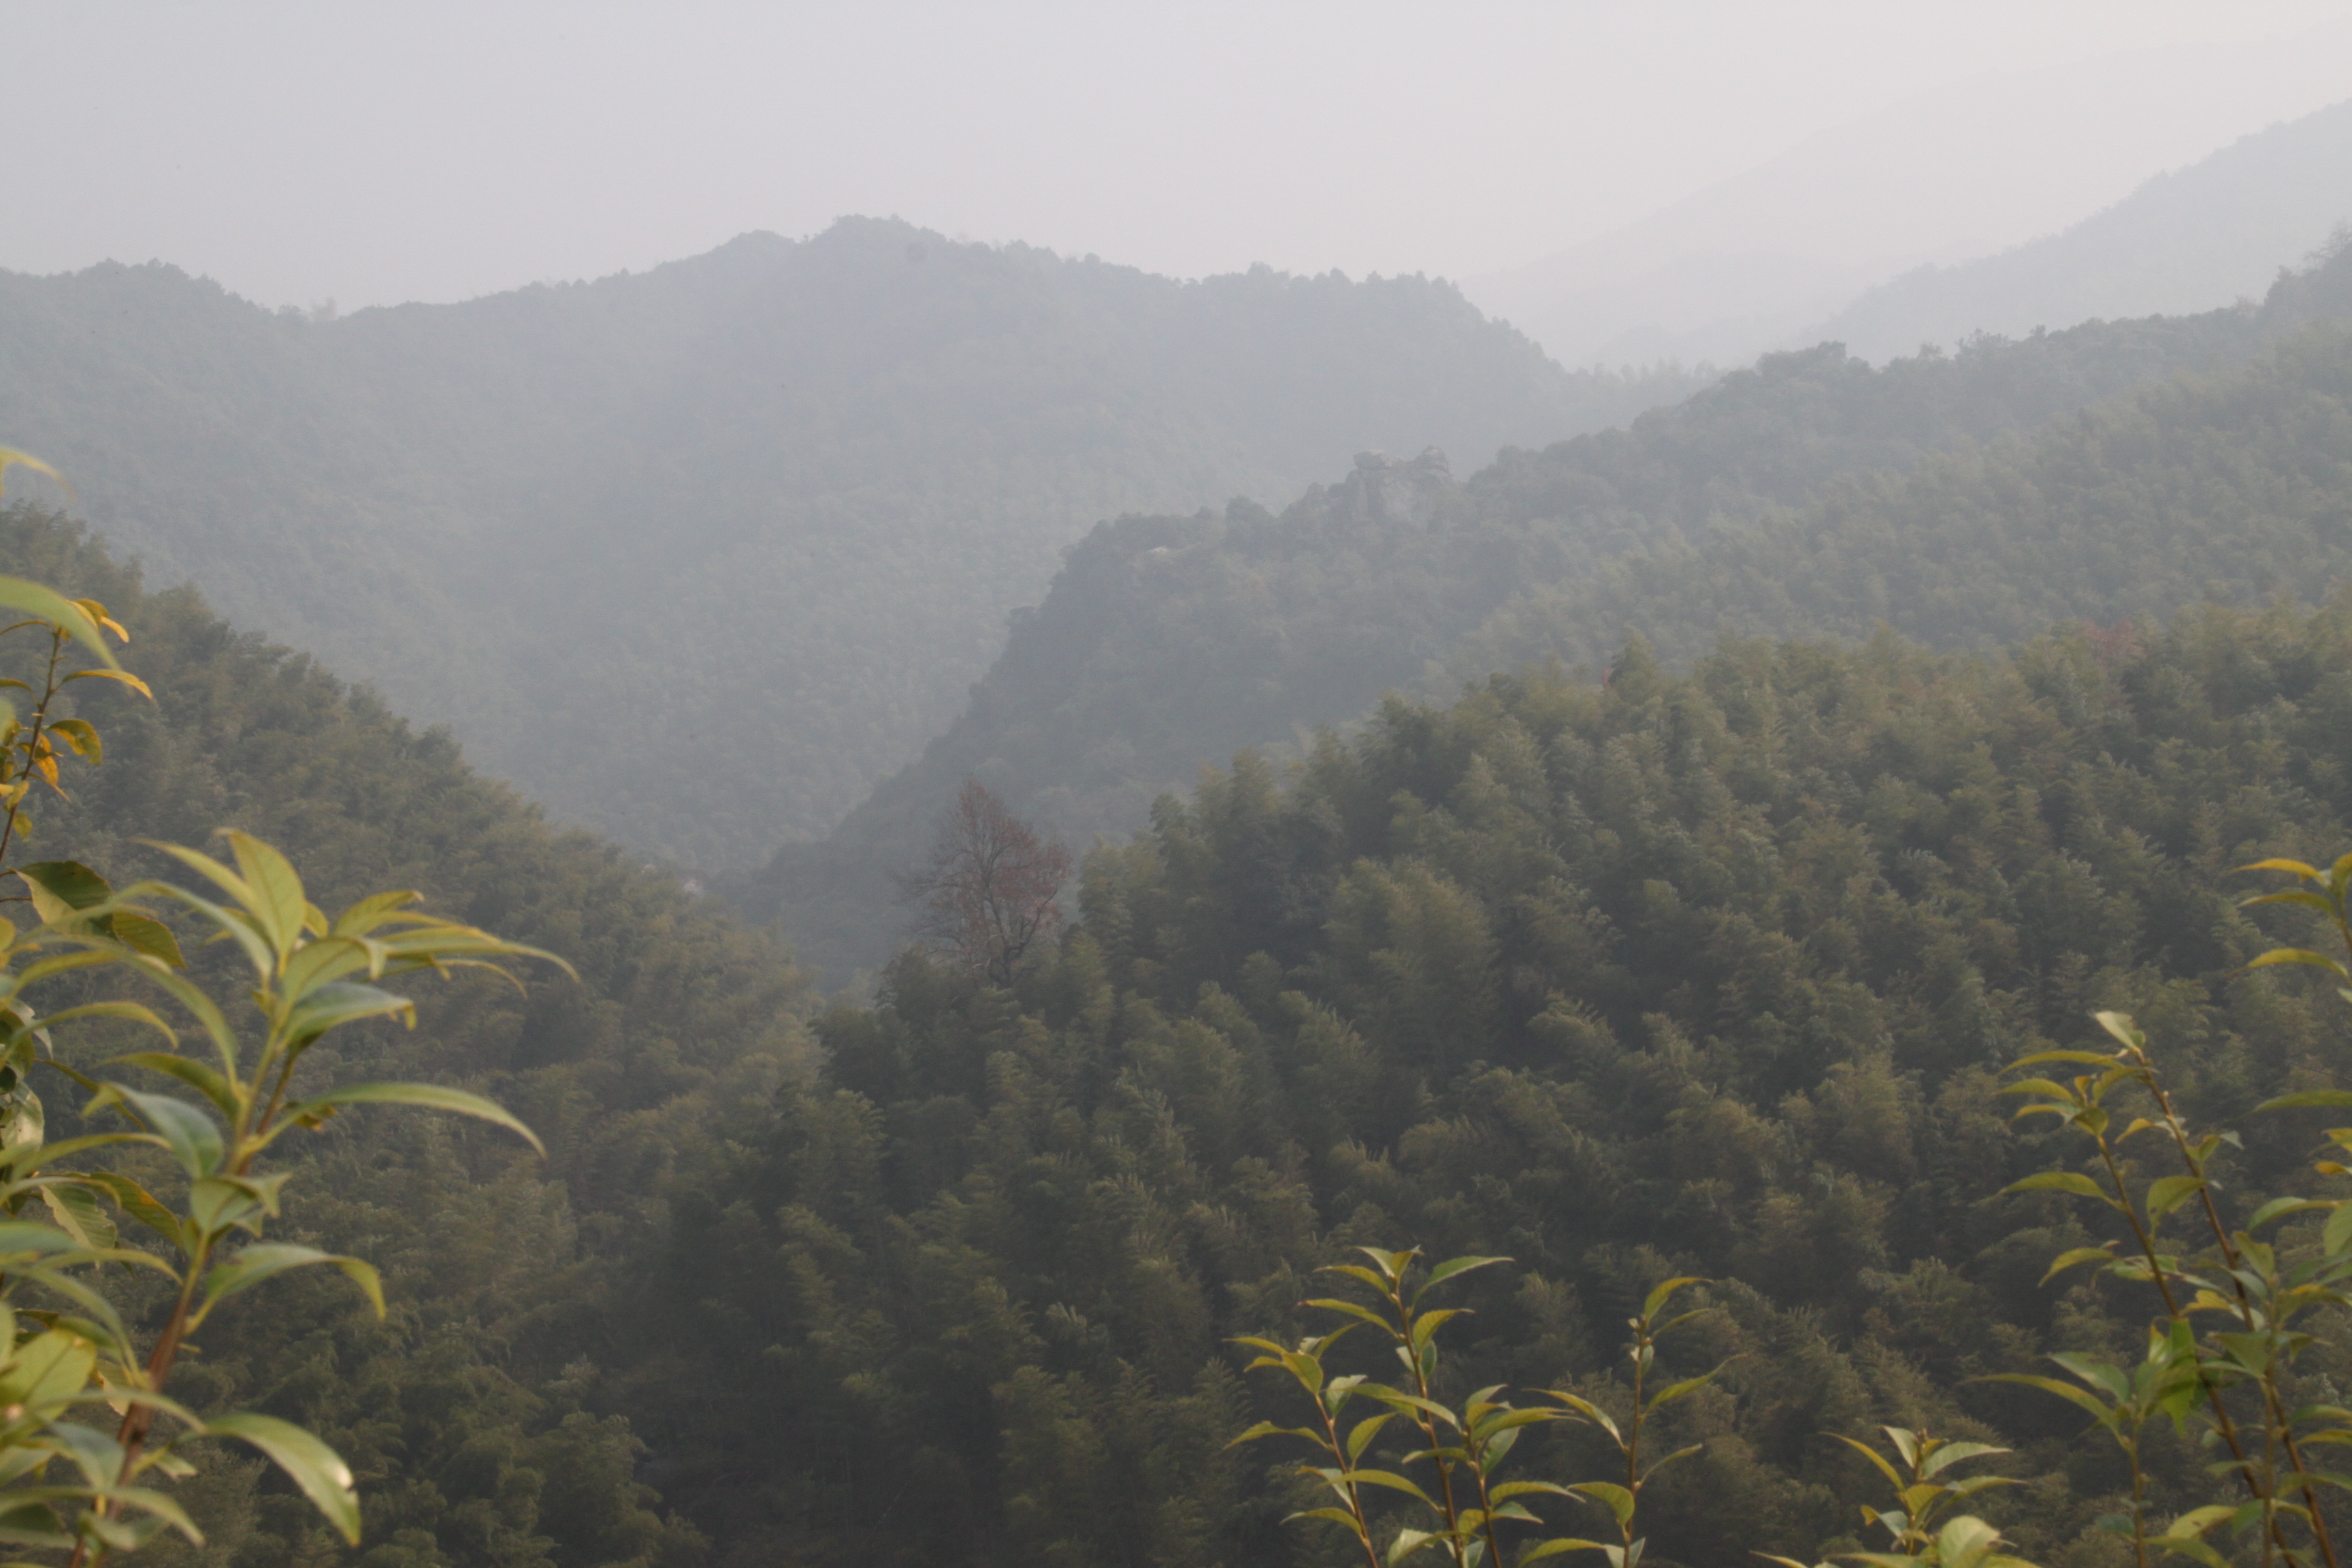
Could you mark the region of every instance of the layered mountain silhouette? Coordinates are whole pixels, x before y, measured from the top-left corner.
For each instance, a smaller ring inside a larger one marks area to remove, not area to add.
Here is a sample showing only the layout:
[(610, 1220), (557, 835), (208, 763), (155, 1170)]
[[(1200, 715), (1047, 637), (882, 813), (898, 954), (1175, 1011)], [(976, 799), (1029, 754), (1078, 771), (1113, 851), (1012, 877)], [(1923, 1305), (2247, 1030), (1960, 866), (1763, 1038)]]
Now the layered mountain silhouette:
[(1390, 691), (1437, 697), (1552, 661), (1603, 668), (1630, 632), (1674, 658), (1703, 654), (1722, 636), (1867, 637), (1879, 622), (1938, 647), (1996, 646), (2073, 616), (2106, 621), (2219, 596), (2316, 591), (2352, 564), (2352, 483), (2338, 449), (2352, 366), (2352, 252), (2277, 282), (2262, 307), (2084, 327), (1871, 365), (1833, 344), (1775, 356), (1627, 427), (1515, 452), (1459, 481), (1443, 457), (1360, 456), (1339, 484), (1315, 488), (1277, 517), (1247, 503), (1189, 516), (1128, 516), (1088, 534), (947, 731), (818, 844), (791, 847), (730, 891), (756, 915), (782, 920), (799, 952), (838, 980), (886, 960), (898, 938), (889, 876), (922, 855), (940, 805), (971, 776), (1071, 843), (1122, 838), (1146, 823), (1154, 798), (1248, 747), (1307, 757), (1316, 728), (1359, 721)]
[(161, 580), (194, 579), (226, 615), (376, 684), (399, 710), (451, 726), (478, 762), (571, 818), (679, 864), (724, 866), (825, 828), (946, 723), (1002, 644), (1007, 612), (1039, 597), (1063, 549), (1103, 516), (1220, 504), (1238, 493), (1279, 502), (1368, 445), (1441, 445), (1469, 458), (1616, 422), (1696, 384), (1567, 374), (1442, 282), (1254, 273), (1185, 282), (1024, 247), (962, 245), (898, 221), (847, 219), (805, 242), (761, 234), (643, 274), (320, 320), (266, 311), (165, 266), (106, 266), (63, 277), (0, 276), (0, 428), (70, 475), (86, 515)]

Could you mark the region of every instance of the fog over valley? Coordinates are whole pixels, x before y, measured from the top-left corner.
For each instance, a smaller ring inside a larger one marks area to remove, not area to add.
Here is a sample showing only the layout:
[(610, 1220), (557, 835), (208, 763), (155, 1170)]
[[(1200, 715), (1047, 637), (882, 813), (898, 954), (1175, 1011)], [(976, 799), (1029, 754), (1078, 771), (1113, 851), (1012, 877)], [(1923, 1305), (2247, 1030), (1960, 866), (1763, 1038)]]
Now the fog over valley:
[(180, 1568), (2345, 1568), (2352, 1441), (2352, 5), (2340, 0), (1151, 5), (170, 6), (27, 0), (6, 13), (0, 332), (0, 1534), (26, 1564)]

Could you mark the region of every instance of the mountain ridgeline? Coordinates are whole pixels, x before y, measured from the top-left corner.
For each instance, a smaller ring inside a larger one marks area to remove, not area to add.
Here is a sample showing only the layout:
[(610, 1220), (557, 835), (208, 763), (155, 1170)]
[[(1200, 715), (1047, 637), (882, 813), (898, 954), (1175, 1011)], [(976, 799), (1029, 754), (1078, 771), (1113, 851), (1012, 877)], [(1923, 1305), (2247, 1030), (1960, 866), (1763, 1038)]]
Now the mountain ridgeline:
[(1722, 634), (1864, 637), (1879, 619), (1938, 647), (2011, 644), (2066, 617), (2111, 621), (2199, 600), (2315, 589), (2352, 563), (2352, 475), (2343, 458), (2352, 348), (2337, 321), (2352, 315), (2352, 254), (2279, 281), (2263, 307), (2084, 326), (1869, 367), (1834, 344), (1767, 359), (1678, 405), (1537, 451), (1515, 450), (1458, 484), (1443, 460), (1365, 458), (1340, 485), (1313, 489), (1277, 518), (1246, 502), (1190, 516), (1129, 517), (1099, 527), (1074, 550), (1042, 605), (1023, 618), (957, 722), (818, 845), (791, 847), (733, 892), (759, 918), (781, 918), (799, 952), (838, 980), (885, 960), (896, 942), (888, 874), (921, 854), (933, 816), (969, 775), (1076, 845), (1139, 826), (1153, 798), (1246, 746), (1297, 752), (1315, 726), (1354, 721), (1390, 689), (1434, 696), (1553, 658), (1597, 669), (1631, 628), (1674, 661), (1703, 654)]
[(69, 474), (90, 520), (164, 580), (192, 579), (236, 622), (303, 647), (379, 689), (398, 710), (449, 724), (478, 761), (571, 819), (678, 864), (731, 866), (824, 830), (947, 722), (1000, 645), (1007, 611), (1038, 596), (1059, 551), (1101, 516), (1291, 495), (1370, 440), (1474, 455), (1612, 424), (1700, 384), (1692, 375), (1568, 374), (1439, 281), (1248, 273), (1187, 283), (1036, 250), (957, 243), (898, 222), (847, 219), (806, 242), (758, 234), (644, 274), (328, 319), (265, 311), (164, 266), (106, 267), (49, 279), (0, 274), (0, 430)]
[(1975, 332), (2018, 334), (2096, 317), (2186, 313), (2263, 293), (2284, 259), (2303, 257), (2328, 244), (2331, 233), (2352, 222), (2352, 100), (2245, 137), (2190, 166), (2155, 177), (2122, 201), (2056, 234), (1966, 263), (1920, 268), (1871, 289), (1812, 328), (1812, 337), (1838, 339), (1874, 362), (1910, 353), (1924, 342), (1952, 344)]

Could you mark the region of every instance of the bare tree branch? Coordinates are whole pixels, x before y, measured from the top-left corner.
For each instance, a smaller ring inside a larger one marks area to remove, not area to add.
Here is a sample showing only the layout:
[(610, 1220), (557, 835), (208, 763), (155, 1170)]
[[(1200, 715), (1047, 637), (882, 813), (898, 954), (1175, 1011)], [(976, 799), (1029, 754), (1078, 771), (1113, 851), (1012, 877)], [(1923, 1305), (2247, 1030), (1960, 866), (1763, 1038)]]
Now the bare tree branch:
[(924, 865), (896, 877), (900, 902), (917, 907), (908, 934), (950, 953), (959, 963), (1008, 984), (1022, 957), (1059, 925), (1060, 913), (1053, 900), (1074, 868), (1074, 858), (1063, 845), (1045, 842), (978, 781), (966, 779), (952, 805), (942, 813), (932, 851)]

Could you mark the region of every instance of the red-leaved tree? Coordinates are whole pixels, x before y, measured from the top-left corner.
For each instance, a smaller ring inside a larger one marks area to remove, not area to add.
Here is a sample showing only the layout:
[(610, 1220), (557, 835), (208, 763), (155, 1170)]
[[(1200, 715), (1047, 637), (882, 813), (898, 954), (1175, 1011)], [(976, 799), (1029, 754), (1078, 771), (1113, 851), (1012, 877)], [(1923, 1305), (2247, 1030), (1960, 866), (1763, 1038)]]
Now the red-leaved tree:
[(1059, 925), (1060, 913), (1053, 900), (1074, 868), (1073, 856), (1062, 845), (1044, 841), (982, 784), (968, 778), (941, 816), (932, 851), (923, 866), (896, 878), (901, 902), (917, 907), (908, 933), (946, 951), (960, 963), (1007, 984), (1022, 957)]

